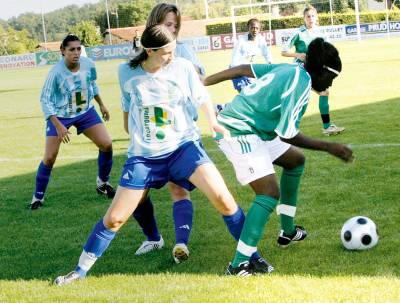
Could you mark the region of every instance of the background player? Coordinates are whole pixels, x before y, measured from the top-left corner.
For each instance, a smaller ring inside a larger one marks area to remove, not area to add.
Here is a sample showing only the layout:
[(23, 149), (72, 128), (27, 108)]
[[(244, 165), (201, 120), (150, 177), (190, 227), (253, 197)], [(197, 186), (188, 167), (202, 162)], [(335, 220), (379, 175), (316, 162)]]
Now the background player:
[(34, 211), (44, 204), (44, 195), (48, 184), (52, 169), (57, 157), (61, 142), (68, 143), (70, 139), (69, 127), (76, 126), (78, 134), (82, 133), (99, 147), (98, 163), (97, 192), (110, 198), (114, 197), (115, 191), (108, 181), (112, 166), (112, 142), (102, 121), (96, 111), (92, 100), (95, 99), (98, 104), (104, 120), (108, 121), (110, 117), (109, 113), (100, 96), (96, 82), (97, 76), (94, 64), (90, 59), (81, 56), (82, 45), (78, 37), (70, 34), (65, 37), (60, 47), (63, 58), (50, 70), (42, 90), (40, 101), (46, 121), (46, 139), (45, 154), (38, 168), (36, 179), (36, 187), (29, 208)]

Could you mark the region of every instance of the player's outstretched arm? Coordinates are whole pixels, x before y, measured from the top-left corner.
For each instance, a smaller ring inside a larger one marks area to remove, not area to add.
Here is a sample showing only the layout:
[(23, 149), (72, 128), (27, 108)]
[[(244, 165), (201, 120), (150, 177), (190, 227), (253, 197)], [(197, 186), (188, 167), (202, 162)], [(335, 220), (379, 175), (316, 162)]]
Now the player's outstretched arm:
[(352, 149), (347, 145), (339, 143), (320, 140), (308, 137), (299, 132), (295, 137), (288, 139), (281, 138), (281, 140), (288, 143), (298, 147), (314, 150), (318, 150), (327, 152), (332, 155), (341, 159), (346, 162), (353, 162), (354, 158)]
[(221, 82), (243, 76), (245, 76), (253, 78), (255, 77), (251, 68), (251, 65), (247, 64), (243, 65), (241, 65), (231, 68), (225, 70), (214, 74), (207, 77), (204, 81), (204, 85), (207, 86), (213, 85)]

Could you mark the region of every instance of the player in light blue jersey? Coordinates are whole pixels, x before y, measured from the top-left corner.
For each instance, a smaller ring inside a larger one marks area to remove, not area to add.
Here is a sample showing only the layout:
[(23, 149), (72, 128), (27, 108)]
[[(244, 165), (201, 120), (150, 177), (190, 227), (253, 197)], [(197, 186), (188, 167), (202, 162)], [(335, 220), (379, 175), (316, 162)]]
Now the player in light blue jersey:
[(50, 70), (42, 90), (40, 101), (46, 121), (46, 144), (44, 157), (39, 166), (36, 177), (36, 188), (29, 207), (33, 211), (42, 206), (44, 201), (44, 196), (49, 180), (52, 169), (57, 157), (61, 142), (68, 143), (70, 139), (69, 127), (76, 126), (78, 134), (82, 133), (98, 146), (99, 150), (98, 163), (97, 192), (110, 198), (116, 193), (108, 181), (112, 166), (112, 142), (102, 121), (95, 109), (92, 100), (95, 99), (98, 104), (104, 120), (108, 121), (110, 117), (109, 113), (100, 96), (96, 82), (97, 76), (95, 67), (92, 61), (85, 57), (81, 57), (81, 43), (78, 37), (74, 35), (67, 35), (61, 45), (62, 59)]
[(174, 58), (176, 43), (175, 36), (163, 25), (155, 25), (145, 29), (141, 38), (141, 45), (145, 48), (140, 54), (128, 63), (122, 64), (119, 69), (119, 78), (122, 95), (122, 106), (124, 114), (124, 125), (130, 136), (130, 142), (128, 150), (128, 158), (121, 173), (120, 183), (113, 201), (103, 218), (98, 221), (88, 239), (74, 271), (55, 280), (55, 285), (64, 285), (85, 277), (88, 271), (107, 248), (117, 232), (128, 219), (151, 188), (162, 188), (169, 180), (189, 190), (199, 188), (222, 215), (231, 234), (237, 239), (243, 226), (244, 215), (229, 192), (221, 175), (204, 150), (200, 141), (200, 135), (193, 118), (192, 107), (201, 108), (205, 114), (212, 132), (220, 132), (229, 138), (229, 132), (217, 122), (211, 101), (192, 64), (183, 58)]
[[(300, 148), (324, 151), (345, 161), (353, 160), (352, 151), (347, 145), (313, 139), (302, 134), (299, 129), (300, 122), (308, 104), (311, 88), (318, 92), (325, 91), (331, 85), (334, 78), (338, 76), (341, 70), (341, 61), (336, 48), (318, 37), (309, 46), (304, 67), (297, 64), (244, 65), (221, 72), (206, 78), (205, 84), (209, 85), (240, 76), (255, 77), (256, 81), (242, 90), (218, 115), (218, 121), (229, 130), (232, 138), (219, 140), (219, 146), (233, 166), (238, 180), (242, 185), (249, 184), (256, 195), (247, 215), (234, 258), (226, 273), (239, 276), (252, 275), (254, 271), (249, 261), (250, 257), (256, 250), (270, 215), (276, 207), (281, 219), (281, 231), (277, 241), (279, 245), (286, 246), (295, 241), (302, 241), (307, 235), (306, 229), (293, 223), (296, 211), (297, 197), (301, 176), (304, 169), (305, 158)], [(273, 165), (281, 166), (283, 170), (279, 188)], [(277, 207), (279, 197), (281, 201)]]
[[(239, 38), (234, 47), (230, 67), (238, 66), (244, 64), (252, 64), (256, 56), (261, 55), (264, 57), (266, 63), (272, 63), (272, 57), (265, 39), (260, 33), (261, 29), (261, 22), (255, 18), (251, 18), (247, 23), (248, 30), (248, 34)], [(239, 92), (246, 86), (252, 82), (251, 78), (244, 76), (232, 80), (235, 89)]]
[[(308, 46), (312, 40), (319, 37), (325, 39), (327, 42), (327, 37), (320, 29), (318, 25), (318, 14), (315, 8), (311, 5), (307, 5), (303, 12), (305, 25), (301, 26), (298, 30), (283, 47), (282, 52), (282, 56), (295, 58), (295, 62), (302, 64), (304, 63)], [(329, 93), (329, 89), (324, 92), (321, 92), (319, 98), (319, 108), (323, 126), (322, 133), (328, 135), (335, 135), (340, 133), (346, 129), (343, 127), (339, 127), (330, 122), (329, 105), (328, 101)], [(295, 48), (295, 52), (290, 52), (293, 47)]]
[[(172, 251), (173, 258), (177, 264), (188, 259), (189, 254), (188, 243), (192, 228), (193, 214), (193, 206), (191, 200), (189, 191), (173, 182), (169, 182), (168, 187), (172, 198), (174, 202), (173, 207), (173, 214), (175, 230), (175, 245)], [(136, 251), (136, 255), (144, 254), (157, 249), (161, 249), (164, 245), (164, 240), (159, 232), (154, 214), (153, 205), (149, 195), (146, 199), (135, 211), (133, 215), (141, 227), (147, 238)], [(181, 17), (179, 9), (174, 4), (160, 3), (152, 9), (147, 20), (147, 27), (158, 24), (162, 24), (166, 26), (171, 33), (177, 37), (181, 26)], [(205, 74), (205, 70), (191, 47), (185, 43), (177, 42), (175, 53), (175, 57), (188, 59), (193, 65), (201, 79)], [(194, 114), (193, 119), (197, 119), (196, 110), (192, 109)]]

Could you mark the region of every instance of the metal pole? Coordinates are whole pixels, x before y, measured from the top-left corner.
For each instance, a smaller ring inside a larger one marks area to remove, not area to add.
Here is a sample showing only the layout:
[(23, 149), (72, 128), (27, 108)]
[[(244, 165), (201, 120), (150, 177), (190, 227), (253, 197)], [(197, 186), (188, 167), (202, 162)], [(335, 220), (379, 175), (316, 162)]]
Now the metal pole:
[(209, 13), (208, 0), (204, 0), (205, 10), (205, 18), (208, 19), (209, 19)]
[(386, 17), (387, 33), (387, 37), (390, 38), (390, 31), (389, 16), (388, 4), (387, 1), (389, 0), (384, 0), (385, 2)]
[(329, 0), (330, 12), (331, 24), (333, 27), (333, 11), (332, 4), (332, 0)]
[(112, 41), (110, 27), (109, 13), (108, 6), (108, 1), (106, 0), (105, 2), (106, 6), (106, 10), (107, 22), (108, 26), (109, 40), (109, 44), (112, 45)]
[(231, 14), (232, 30), (232, 39), (234, 43), (235, 43), (237, 39), (236, 38), (236, 28), (234, 14), (234, 8), (232, 5), (231, 10)]
[(360, 27), (359, 10), (359, 4), (358, 0), (354, 0), (355, 9), (356, 19), (357, 36), (358, 41), (361, 41), (361, 31)]
[(43, 34), (45, 46), (45, 50), (47, 51), (47, 47), (46, 43), (47, 45), (46, 31), (44, 18), (44, 14), (43, 1), (41, 1), (41, 10), (42, 24)]
[(117, 28), (119, 28), (119, 21), (118, 8), (116, 8), (116, 14)]

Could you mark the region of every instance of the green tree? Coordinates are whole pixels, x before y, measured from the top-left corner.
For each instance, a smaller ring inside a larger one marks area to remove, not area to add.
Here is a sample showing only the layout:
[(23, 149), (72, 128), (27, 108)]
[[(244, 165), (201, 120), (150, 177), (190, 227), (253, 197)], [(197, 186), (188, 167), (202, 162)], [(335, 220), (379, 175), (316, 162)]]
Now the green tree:
[(99, 32), (95, 25), (95, 23), (91, 21), (82, 21), (77, 24), (71, 28), (71, 32), (78, 36), (81, 40), (82, 44), (85, 46), (94, 46), (100, 44), (102, 40)]
[(34, 51), (37, 44), (37, 41), (32, 38), (27, 30), (17, 31), (11, 27), (6, 30), (0, 25), (0, 55), (6, 55), (21, 54), (30, 52)]

